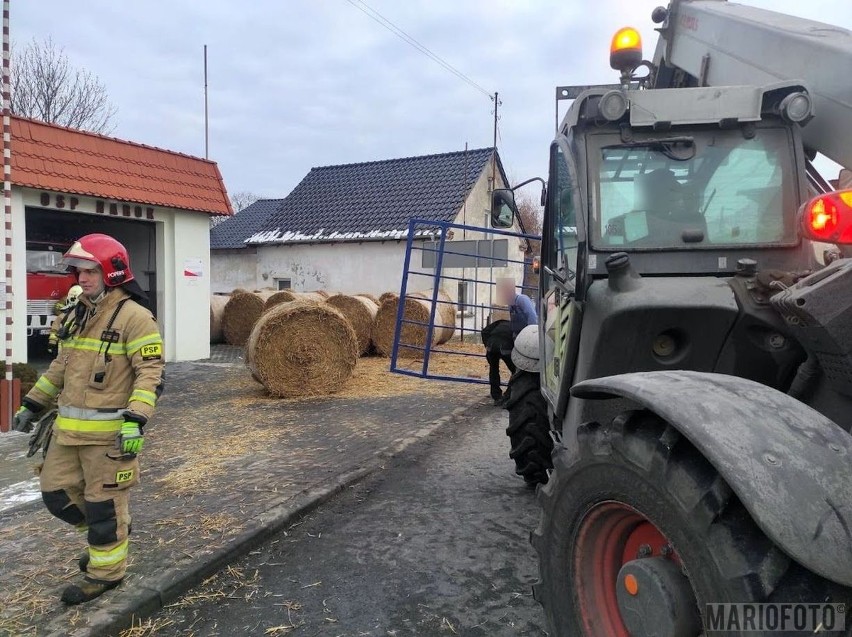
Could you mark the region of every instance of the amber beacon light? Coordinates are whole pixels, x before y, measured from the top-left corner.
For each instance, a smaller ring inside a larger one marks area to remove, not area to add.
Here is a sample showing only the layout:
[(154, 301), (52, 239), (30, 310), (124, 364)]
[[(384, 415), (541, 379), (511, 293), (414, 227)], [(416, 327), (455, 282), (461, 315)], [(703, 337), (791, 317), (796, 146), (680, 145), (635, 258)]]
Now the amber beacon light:
[(610, 50), (610, 63), (612, 68), (624, 72), (629, 72), (639, 66), (642, 61), (642, 48), (641, 37), (639, 33), (635, 28), (629, 27), (625, 27), (618, 30), (613, 37)]

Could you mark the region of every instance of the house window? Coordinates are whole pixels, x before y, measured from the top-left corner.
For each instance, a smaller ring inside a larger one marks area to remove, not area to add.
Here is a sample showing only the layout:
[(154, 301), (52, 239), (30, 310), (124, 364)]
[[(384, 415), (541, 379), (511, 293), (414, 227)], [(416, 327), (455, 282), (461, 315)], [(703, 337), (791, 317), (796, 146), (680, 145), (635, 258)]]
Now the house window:
[(291, 279), (287, 278), (277, 278), (273, 280), (275, 281), (277, 290), (291, 290)]
[(474, 281), (460, 281), (458, 284), (458, 304), (459, 308), (457, 312), (457, 316), (462, 316), (469, 317), (474, 315), (474, 309), (473, 305), (475, 304), (474, 291)]

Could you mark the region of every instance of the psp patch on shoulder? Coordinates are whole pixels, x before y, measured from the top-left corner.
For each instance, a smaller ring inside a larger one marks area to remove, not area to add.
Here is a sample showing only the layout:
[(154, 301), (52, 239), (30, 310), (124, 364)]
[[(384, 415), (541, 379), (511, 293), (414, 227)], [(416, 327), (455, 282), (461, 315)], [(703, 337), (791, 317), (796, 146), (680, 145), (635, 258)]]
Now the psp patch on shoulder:
[(130, 481), (133, 479), (134, 474), (134, 470), (125, 470), (123, 471), (118, 471), (116, 474), (116, 478), (115, 480), (116, 484), (119, 484)]
[(152, 344), (143, 346), (140, 351), (143, 360), (152, 360), (161, 359), (162, 355), (162, 344)]

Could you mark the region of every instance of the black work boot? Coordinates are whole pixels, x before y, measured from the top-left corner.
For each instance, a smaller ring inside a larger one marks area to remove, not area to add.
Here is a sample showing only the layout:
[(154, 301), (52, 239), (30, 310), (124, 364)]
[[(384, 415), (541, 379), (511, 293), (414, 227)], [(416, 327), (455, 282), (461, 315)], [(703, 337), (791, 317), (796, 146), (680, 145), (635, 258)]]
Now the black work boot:
[(97, 598), (105, 592), (118, 586), (122, 580), (110, 581), (95, 580), (84, 576), (79, 583), (70, 585), (65, 588), (61, 597), (61, 601), (68, 605), (76, 605), (90, 601)]

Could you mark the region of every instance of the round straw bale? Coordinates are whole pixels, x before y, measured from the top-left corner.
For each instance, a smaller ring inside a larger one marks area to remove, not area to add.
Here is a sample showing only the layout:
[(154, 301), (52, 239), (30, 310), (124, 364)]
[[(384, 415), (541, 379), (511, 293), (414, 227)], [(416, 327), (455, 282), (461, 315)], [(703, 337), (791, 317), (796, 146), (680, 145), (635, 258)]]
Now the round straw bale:
[(325, 302), (329, 297), (324, 291), (316, 291), (314, 292), (305, 292), (297, 293), (297, 297), (296, 300), (302, 300), (311, 301), (319, 303)]
[(264, 310), (268, 310), (273, 307), (279, 304), (296, 300), (302, 300), (320, 303), (325, 302), (325, 297), (315, 292), (304, 293), (291, 290), (280, 290), (270, 295), (267, 300)]
[(236, 289), (232, 290), (231, 295), (248, 293), (248, 290), (247, 290), (243, 288), (234, 288)]
[(279, 304), (295, 300), (297, 296), (295, 292), (291, 290), (280, 290), (269, 296), (265, 305), (265, 311)]
[(235, 345), (244, 345), (248, 338), (254, 325), (263, 312), (265, 303), (272, 292), (262, 292), (260, 293), (247, 293), (233, 294), (225, 306), (223, 313), (222, 326), (225, 339), (228, 344)]
[(384, 293), (379, 296), (379, 306), (387, 300), (390, 299), (398, 300), (399, 296), (396, 292), (389, 291)]
[(211, 298), (210, 309), (210, 343), (219, 343), (223, 342), (224, 338), (222, 323), (225, 307), (230, 298), (229, 295), (214, 294)]
[(357, 296), (366, 298), (374, 302), (377, 306), (381, 304), (379, 297), (375, 296), (375, 295), (367, 293), (358, 293), (353, 296)]
[[(441, 337), (441, 340), (435, 340), (439, 343), (444, 343), (451, 339), (454, 334), (456, 325), (456, 307), (451, 298), (443, 289), (439, 289), (438, 294), (438, 304), (435, 320), (435, 325), (443, 327), (444, 333)], [(428, 300), (430, 307), (433, 296), (433, 290), (429, 289), (421, 292), (415, 292), (416, 298), (422, 298)]]
[(358, 345), (356, 334), (346, 318), (332, 306), (301, 300), (276, 305), (263, 314), (254, 327), (248, 341), (246, 361), (254, 377), (273, 395), (286, 398), (323, 395), (338, 391), (351, 375), (357, 361)]
[(360, 356), (365, 354), (370, 350), (372, 328), (378, 309), (378, 305), (368, 298), (361, 296), (352, 296), (339, 294), (329, 298), (326, 302), (340, 311), (352, 326), (357, 336)]
[[(398, 356), (420, 358), (424, 353), (420, 348), (425, 347), (428, 333), (427, 325), (431, 314), (431, 291), (415, 293), (419, 296), (408, 295), (404, 302), (403, 319), (414, 323), (403, 323)], [(379, 307), (373, 327), (373, 341), (379, 353), (386, 356), (391, 355), (399, 305), (399, 301), (389, 297)], [(455, 322), (455, 305), (440, 303), (437, 308), (433, 333), (433, 344), (446, 343), (453, 335)], [(452, 301), (445, 292), (439, 291), (439, 300)]]

